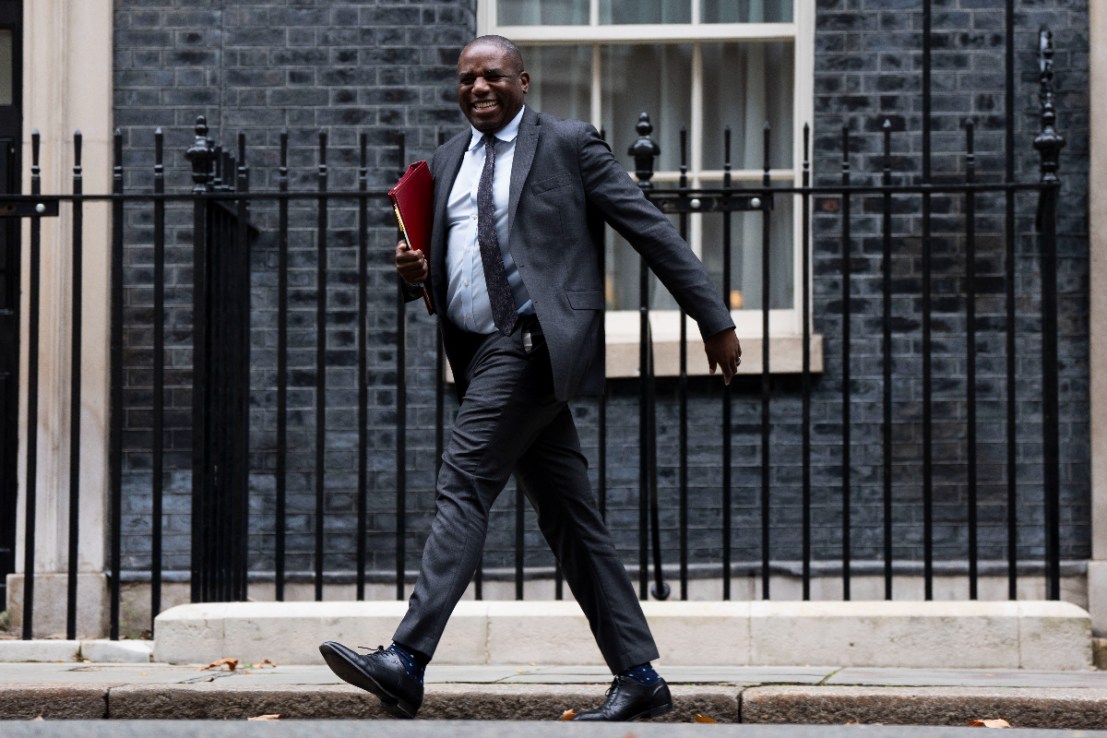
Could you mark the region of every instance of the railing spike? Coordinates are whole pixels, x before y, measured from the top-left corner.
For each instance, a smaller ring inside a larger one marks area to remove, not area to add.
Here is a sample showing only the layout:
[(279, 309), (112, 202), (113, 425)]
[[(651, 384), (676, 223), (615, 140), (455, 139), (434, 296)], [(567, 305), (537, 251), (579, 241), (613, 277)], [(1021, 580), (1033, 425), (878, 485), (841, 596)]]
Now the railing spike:
[(628, 153), (635, 161), (635, 174), (638, 180), (638, 184), (641, 189), (652, 189), (651, 179), (654, 173), (654, 160), (660, 153), (660, 147), (650, 137), (653, 127), (647, 112), (642, 112), (635, 127), (638, 137), (628, 149)]

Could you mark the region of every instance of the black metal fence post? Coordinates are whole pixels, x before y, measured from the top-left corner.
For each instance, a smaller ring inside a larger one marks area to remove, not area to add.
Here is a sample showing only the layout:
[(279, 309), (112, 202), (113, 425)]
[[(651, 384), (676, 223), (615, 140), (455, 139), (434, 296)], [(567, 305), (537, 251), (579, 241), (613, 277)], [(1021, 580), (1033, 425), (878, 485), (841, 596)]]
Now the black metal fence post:
[(851, 183), (850, 146), (850, 126), (842, 126), (841, 184), (843, 188), (841, 200), (841, 251), (842, 255), (841, 280), (842, 317), (841, 324), (841, 425), (842, 429), (841, 450), (841, 503), (842, 535), (841, 548), (843, 601), (851, 600), (852, 531), (852, 466), (851, 364), (850, 347), (851, 343), (852, 295), (852, 263), (853, 255), (851, 221), (851, 199), (848, 190)]
[[(971, 190), (965, 194), (965, 218), (966, 226), (965, 249), (965, 286), (966, 318), (965, 325), (966, 355), (966, 402), (967, 472), (966, 476), (967, 498), (969, 576), (969, 600), (976, 600), (978, 596), (979, 518), (978, 509), (977, 420), (976, 339), (977, 326), (976, 313), (977, 288), (976, 275), (976, 196)], [(966, 148), (966, 184), (975, 184), (975, 122), (970, 119), (965, 124)]]
[[(41, 221), (32, 217), (31, 224), (30, 261), (29, 274), (30, 302), (28, 314), (29, 335), (27, 367), (27, 417), (26, 440), (24, 568), (23, 617), (23, 640), (33, 639), (33, 626), (35, 582), (35, 556), (37, 505), (38, 407), (41, 262)], [(41, 194), (41, 169), (40, 165), (41, 137), (36, 129), (32, 135), (31, 195), (36, 196)]]
[(192, 508), (191, 601), (198, 602), (207, 599), (206, 512), (205, 500), (211, 496), (207, 488), (210, 481), (206, 472), (210, 467), (206, 396), (207, 388), (205, 367), (210, 361), (207, 350), (207, 301), (204, 296), (207, 290), (206, 247), (207, 203), (198, 196), (208, 192), (214, 155), (211, 143), (207, 138), (206, 119), (199, 117), (196, 124), (194, 145), (185, 153), (193, 168), (193, 194), (197, 196), (193, 203), (193, 341), (192, 436)]
[[(397, 471), (396, 476), (395, 565), (395, 599), (403, 601), (405, 594), (406, 572), (406, 540), (407, 530), (406, 511), (407, 479), (406, 475), (407, 399), (406, 363), (407, 357), (407, 329), (406, 304), (401, 283), (396, 280), (396, 358), (396, 413), (397, 421), (395, 458)], [(399, 164), (397, 170), (401, 175), (406, 161), (406, 139), (402, 134), (398, 140), (398, 152)], [(478, 594), (480, 572), (478, 568)]]
[[(153, 202), (154, 232), (154, 252), (153, 409), (153, 424), (151, 479), (151, 632), (154, 633), (154, 621), (161, 610), (162, 596), (164, 486), (165, 374), (165, 246), (166, 207), (163, 199)], [(155, 195), (165, 194), (164, 134), (161, 128), (155, 130), (155, 163), (153, 173), (153, 187)]]
[(82, 328), (83, 265), (83, 208), (81, 199), (83, 192), (83, 176), (82, 157), (83, 137), (79, 130), (74, 134), (74, 159), (72, 185), (74, 198), (71, 230), (72, 250), (70, 385), (69, 514), (67, 574), (66, 638), (75, 640), (77, 632), (77, 615), (80, 515), (80, 494), (81, 476), (80, 471), (81, 401)]
[(893, 597), (893, 477), (893, 419), (892, 294), (892, 217), (891, 122), (886, 119), (882, 125), (883, 143), (882, 172), (882, 185), (886, 188), (882, 193), (881, 222), (882, 343), (881, 347), (882, 369), (882, 470), (883, 554), (884, 598), (890, 601)]
[[(191, 592), (193, 601), (232, 601), (246, 598), (248, 426), (249, 375), (248, 370), (249, 274), (247, 244), (238, 242), (243, 235), (234, 213), (220, 203), (202, 196), (194, 199), (193, 374), (193, 431)], [(193, 168), (194, 193), (199, 196), (216, 190), (214, 168), (219, 155), (207, 138), (207, 124), (203, 117), (197, 119), (195, 141), (185, 154)], [(224, 180), (233, 180), (235, 168), (229, 157), (220, 164)], [(232, 188), (221, 184), (221, 191)]]
[[(287, 412), (288, 384), (289, 280), (288, 276), (289, 260), (289, 199), (283, 196), (278, 202), (278, 261), (277, 394), (276, 443), (277, 451), (275, 478), (275, 521), (276, 525), (275, 548), (275, 599), (282, 602), (285, 598), (287, 503), (287, 470), (288, 424)], [(288, 129), (282, 129), (279, 139), (278, 191), (285, 196), (289, 189), (288, 146)]]
[(1057, 254), (1057, 203), (1060, 180), (1057, 176), (1060, 150), (1065, 146), (1065, 139), (1055, 131), (1056, 114), (1053, 99), (1053, 41), (1051, 31), (1040, 30), (1040, 83), (1041, 131), (1033, 142), (1040, 155), (1040, 196), (1037, 215), (1041, 285), (1043, 482), (1045, 521), (1046, 594), (1049, 599), (1060, 599), (1060, 478), (1059, 419)]
[[(771, 454), (771, 409), (773, 385), (771, 370), (770, 314), (772, 304), (771, 293), (771, 213), (767, 209), (762, 212), (761, 255), (761, 317), (762, 365), (760, 389), (761, 473), (760, 505), (761, 529), (761, 599), (770, 600), (771, 574), (771, 473), (772, 469)], [(763, 168), (762, 183), (766, 190), (771, 187), (770, 144), (772, 131), (767, 120), (763, 128)]]
[[(659, 532), (659, 518), (657, 492), (656, 401), (653, 347), (649, 319), (649, 270), (644, 258), (640, 262), (640, 308), (639, 362), (640, 380), (640, 427), (639, 450), (640, 457), (639, 576), (640, 599), (648, 599), (649, 561), (649, 530), (653, 529), (654, 565), (656, 582), (653, 591), (656, 598), (663, 600), (668, 598), (670, 588), (663, 578)], [(648, 191), (653, 187), (651, 180), (654, 172), (654, 158), (660, 154), (660, 147), (650, 138), (653, 128), (648, 115), (643, 111), (635, 127), (639, 136), (628, 149), (628, 155), (633, 156), (639, 188)]]
[(316, 361), (315, 406), (315, 456), (314, 481), (315, 495), (314, 544), (314, 587), (315, 599), (320, 602), (323, 598), (323, 585), (325, 546), (325, 496), (327, 420), (327, 378), (326, 371), (328, 295), (328, 227), (327, 194), (329, 179), (327, 156), (328, 135), (325, 130), (320, 130), (318, 136), (318, 161), (316, 179), (319, 196), (317, 210), (316, 245), (316, 336), (315, 357)]
[(110, 386), (109, 499), (111, 564), (110, 573), (110, 623), (109, 636), (113, 641), (120, 637), (122, 548), (122, 494), (124, 409), (123, 387), (124, 375), (123, 359), (124, 241), (124, 177), (122, 133), (117, 128), (113, 134), (112, 194), (116, 197), (111, 204), (112, 215), (110, 301)]

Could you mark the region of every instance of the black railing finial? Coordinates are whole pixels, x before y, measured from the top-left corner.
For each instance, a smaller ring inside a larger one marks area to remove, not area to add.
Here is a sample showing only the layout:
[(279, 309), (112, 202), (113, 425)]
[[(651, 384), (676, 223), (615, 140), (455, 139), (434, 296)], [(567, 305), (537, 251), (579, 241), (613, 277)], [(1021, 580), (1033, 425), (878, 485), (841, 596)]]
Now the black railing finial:
[(1065, 145), (1065, 139), (1055, 130), (1056, 118), (1056, 111), (1054, 103), (1053, 66), (1054, 49), (1052, 32), (1046, 28), (1041, 28), (1039, 36), (1040, 89), (1039, 93), (1041, 130), (1034, 140), (1034, 146), (1040, 156), (1040, 181), (1044, 184), (1059, 184), (1058, 172), (1060, 151)]
[(198, 193), (207, 191), (210, 187), (213, 178), (212, 165), (216, 158), (216, 153), (211, 141), (206, 137), (209, 130), (205, 116), (198, 116), (195, 125), (195, 139), (192, 146), (185, 153), (185, 158), (190, 161), (193, 171), (192, 177), (194, 182), (193, 191)]
[(642, 112), (635, 127), (639, 136), (628, 149), (628, 154), (634, 158), (636, 176), (640, 189), (652, 189), (651, 179), (654, 173), (654, 158), (660, 154), (660, 148), (649, 136), (654, 129), (647, 113)]

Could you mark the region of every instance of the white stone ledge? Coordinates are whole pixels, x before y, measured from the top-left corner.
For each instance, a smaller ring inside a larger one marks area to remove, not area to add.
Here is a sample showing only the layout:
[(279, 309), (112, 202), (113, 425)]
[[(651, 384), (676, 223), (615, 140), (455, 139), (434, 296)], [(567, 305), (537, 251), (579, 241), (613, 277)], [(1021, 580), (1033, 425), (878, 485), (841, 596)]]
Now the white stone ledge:
[[(729, 602), (642, 602), (666, 665), (739, 666), (805, 665), (931, 668), (1018, 668), (1044, 670), (1088, 669), (1091, 665), (1091, 629), (1089, 613), (1072, 603), (1047, 601), (947, 602), (884, 601), (808, 602), (733, 601)], [(156, 618), (154, 661), (173, 663), (206, 663), (225, 656), (256, 664), (264, 659), (287, 664), (319, 664), (318, 644), (329, 639), (367, 648), (387, 644), (407, 605), (399, 601), (366, 602), (289, 602), (188, 604), (169, 609)], [(602, 663), (581, 610), (572, 601), (462, 601), (454, 612), (434, 660), (442, 664), (519, 664), (568, 665)]]
[(12, 640), (10, 641), (0, 641), (0, 662), (68, 662), (77, 660), (81, 642), (74, 640)]
[(0, 662), (42, 662), (46, 663), (88, 661), (99, 663), (149, 663), (153, 652), (153, 641), (127, 640), (114, 641), (108, 640), (55, 640), (37, 639), (35, 640), (0, 640)]

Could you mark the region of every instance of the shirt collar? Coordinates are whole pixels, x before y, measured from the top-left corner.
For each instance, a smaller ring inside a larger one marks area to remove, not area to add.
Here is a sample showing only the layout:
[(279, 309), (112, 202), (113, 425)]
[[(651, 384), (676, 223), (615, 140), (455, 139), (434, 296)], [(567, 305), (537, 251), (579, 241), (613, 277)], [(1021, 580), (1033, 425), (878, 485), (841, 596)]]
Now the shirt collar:
[[(505, 142), (512, 142), (517, 138), (522, 119), (525, 109), (525, 104), (513, 119), (503, 127), (494, 133), (497, 140)], [(483, 142), (484, 134), (476, 129), (472, 127), (472, 135), (470, 143), (469, 150), (473, 150)]]

